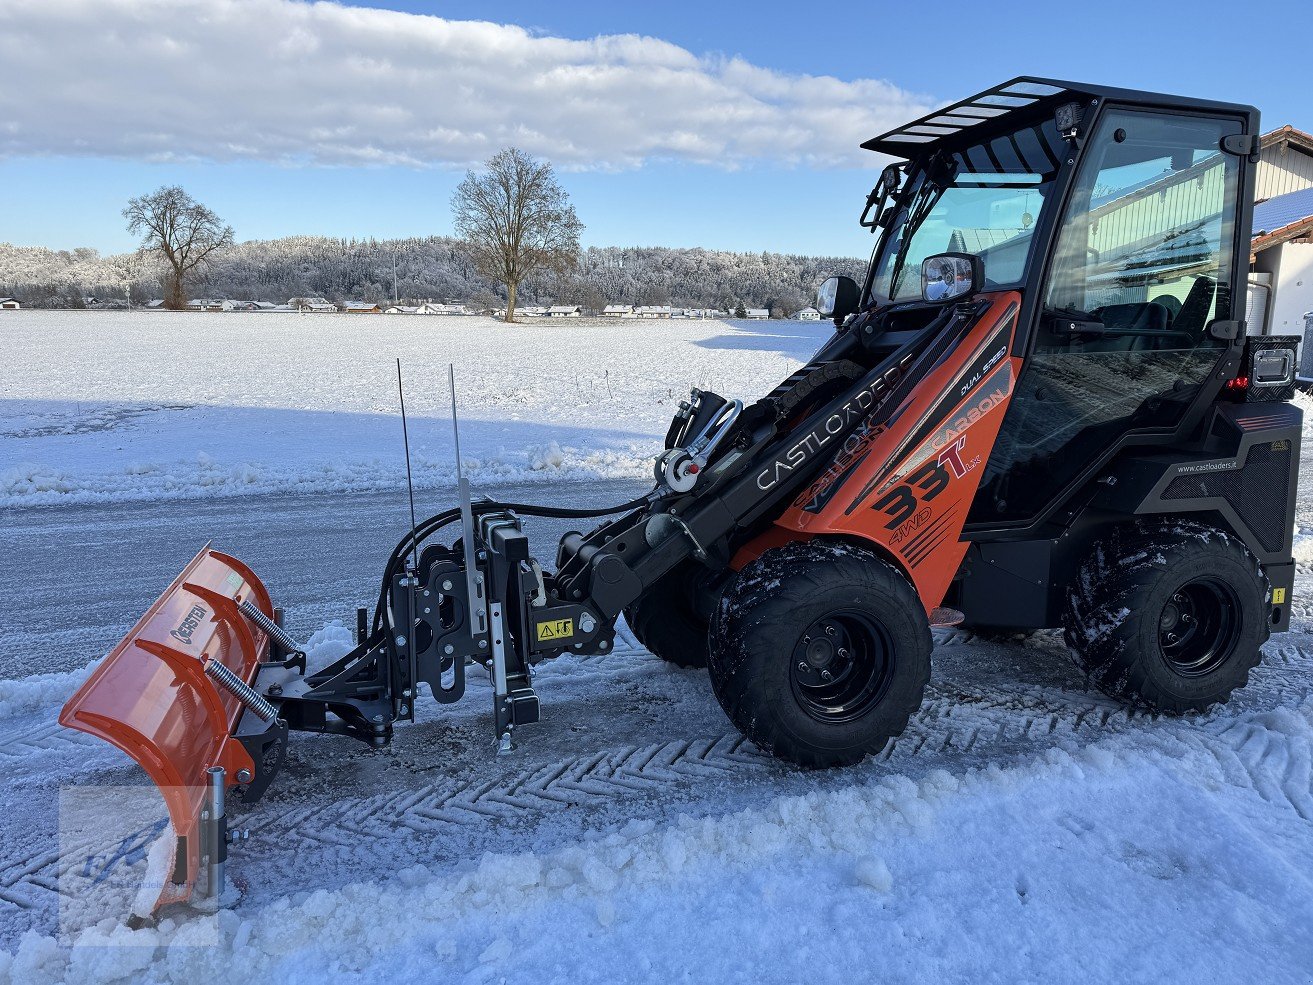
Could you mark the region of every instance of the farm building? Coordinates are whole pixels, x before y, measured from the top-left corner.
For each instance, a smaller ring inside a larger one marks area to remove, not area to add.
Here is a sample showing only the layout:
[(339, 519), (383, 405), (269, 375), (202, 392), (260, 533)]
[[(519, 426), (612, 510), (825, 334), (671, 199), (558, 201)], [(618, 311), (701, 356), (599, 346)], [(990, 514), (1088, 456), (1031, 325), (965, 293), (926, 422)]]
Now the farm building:
[(345, 313), (366, 314), (379, 314), (382, 310), (378, 305), (370, 302), (356, 301), (345, 303), (342, 309)]
[(303, 312), (328, 313), (336, 313), (339, 309), (335, 304), (322, 297), (302, 297), (290, 299), (287, 306), (291, 309)]
[(819, 311), (813, 307), (808, 306), (802, 309), (796, 313), (795, 318), (801, 321), (819, 321), (821, 317)]
[(745, 315), (747, 319), (758, 320), (769, 318), (769, 310), (764, 308), (745, 308)]
[(634, 311), (633, 307), (629, 305), (612, 304), (606, 305), (601, 313), (602, 317), (615, 318), (630, 318), (634, 317)]
[(18, 310), (21, 308), (21, 304), (17, 299), (9, 297), (0, 297), (0, 310)]

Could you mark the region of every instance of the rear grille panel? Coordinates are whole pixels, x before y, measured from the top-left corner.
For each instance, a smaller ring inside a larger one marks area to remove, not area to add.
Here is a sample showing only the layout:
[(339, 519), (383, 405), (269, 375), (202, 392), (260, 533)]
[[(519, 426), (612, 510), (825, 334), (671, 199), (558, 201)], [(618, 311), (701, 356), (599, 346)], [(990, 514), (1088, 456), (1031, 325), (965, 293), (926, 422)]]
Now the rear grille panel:
[(1163, 500), (1177, 500), (1203, 498), (1221, 498), (1231, 506), (1267, 552), (1278, 552), (1284, 546), (1287, 533), (1286, 506), (1295, 458), (1290, 440), (1281, 440), (1252, 445), (1242, 468), (1213, 473), (1180, 475), (1169, 483), (1162, 495)]

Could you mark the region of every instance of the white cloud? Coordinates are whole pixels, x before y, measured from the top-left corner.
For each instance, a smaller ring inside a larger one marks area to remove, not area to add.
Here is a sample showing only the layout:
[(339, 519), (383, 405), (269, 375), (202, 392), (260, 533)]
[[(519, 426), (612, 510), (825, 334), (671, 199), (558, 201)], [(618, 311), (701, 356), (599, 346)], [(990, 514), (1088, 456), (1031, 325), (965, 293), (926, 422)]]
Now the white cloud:
[(659, 39), (627, 35), (580, 41), (534, 35), (518, 27), (292, 0), (5, 0), (0, 6), (0, 155), (95, 155), (137, 159), (241, 159), (325, 165), (464, 165), (513, 143), (567, 168), (629, 168), (651, 159), (675, 159), (732, 168), (756, 161), (834, 167), (872, 164), (858, 142), (926, 110), (925, 102), (883, 81), (786, 74), (731, 58), (702, 57)]

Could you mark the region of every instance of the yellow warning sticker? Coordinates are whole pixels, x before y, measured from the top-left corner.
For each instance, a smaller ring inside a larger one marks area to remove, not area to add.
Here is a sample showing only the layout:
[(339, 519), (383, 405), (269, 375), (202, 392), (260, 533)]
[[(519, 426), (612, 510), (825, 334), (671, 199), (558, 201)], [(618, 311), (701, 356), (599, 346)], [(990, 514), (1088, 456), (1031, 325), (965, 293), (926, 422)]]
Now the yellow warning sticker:
[(1285, 601), (1286, 593), (1286, 589), (1284, 588), (1274, 588), (1272, 592), (1272, 604), (1283, 604)]
[(535, 623), (538, 642), (567, 639), (574, 634), (573, 619), (559, 619)]

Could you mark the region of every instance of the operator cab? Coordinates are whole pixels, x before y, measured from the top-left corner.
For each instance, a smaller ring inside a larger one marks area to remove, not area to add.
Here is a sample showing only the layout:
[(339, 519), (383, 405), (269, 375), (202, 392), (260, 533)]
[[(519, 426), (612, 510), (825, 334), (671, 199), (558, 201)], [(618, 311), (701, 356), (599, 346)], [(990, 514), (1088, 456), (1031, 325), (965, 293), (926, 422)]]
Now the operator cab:
[(1031, 525), (1045, 521), (1095, 468), (1141, 434), (1183, 436), (1200, 425), (1203, 410), (1240, 368), (1238, 348), (1252, 193), (1242, 161), (1253, 153), (1258, 113), (1251, 107), (1032, 78), (1018, 78), (865, 142), (866, 149), (907, 159), (884, 168), (859, 221), (878, 237), (863, 285), (833, 277), (818, 294), (817, 309), (858, 334), (871, 358), (882, 358), (904, 341), (907, 332), (930, 324), (944, 305), (980, 293), (1015, 291), (1022, 295), (1021, 322), (1010, 354), (1026, 360), (967, 526)]

